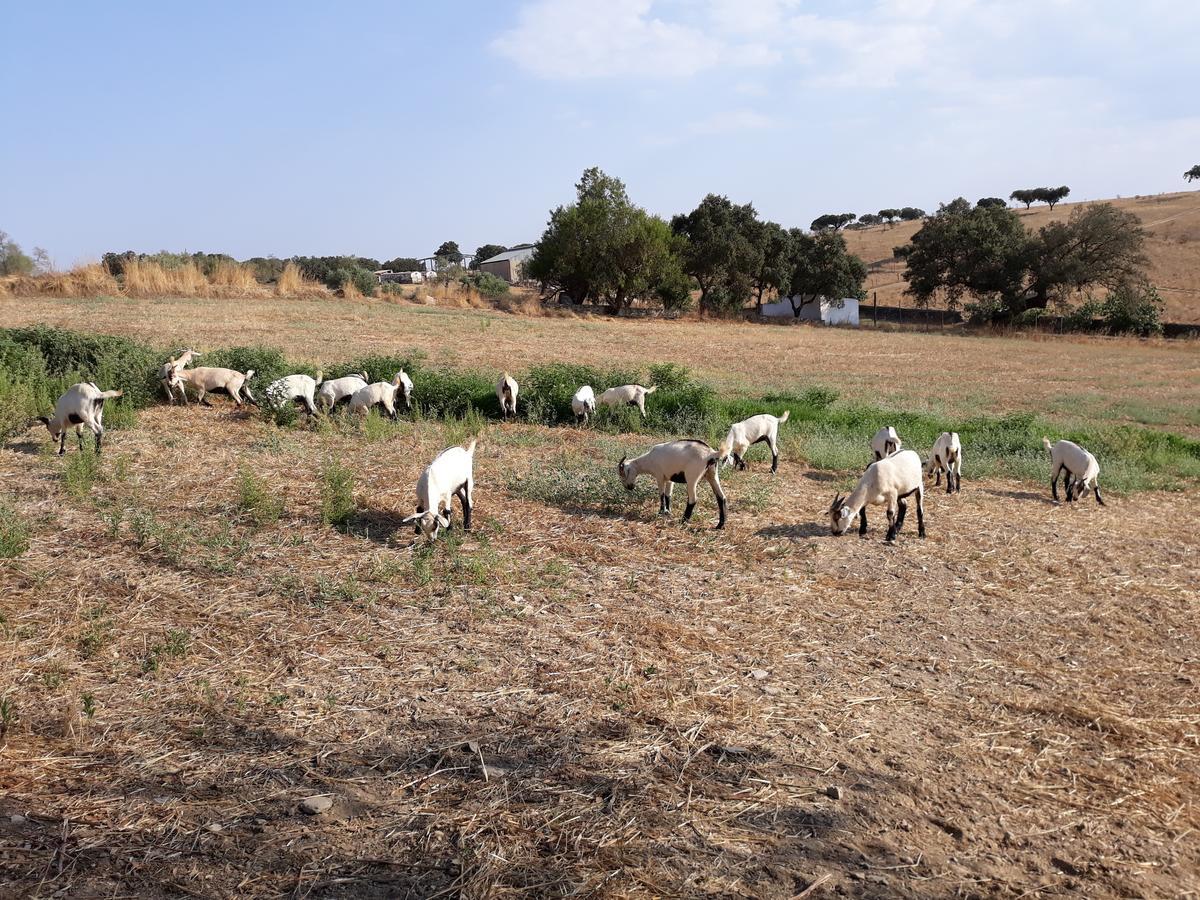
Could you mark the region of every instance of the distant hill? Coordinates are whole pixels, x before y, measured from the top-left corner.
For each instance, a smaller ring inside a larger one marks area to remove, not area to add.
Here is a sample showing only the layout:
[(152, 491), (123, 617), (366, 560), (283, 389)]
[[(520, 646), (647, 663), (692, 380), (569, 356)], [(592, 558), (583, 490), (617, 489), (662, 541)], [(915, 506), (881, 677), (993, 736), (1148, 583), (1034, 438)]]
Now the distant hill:
[[(1146, 251), (1151, 262), (1149, 272), (1166, 302), (1166, 321), (1200, 324), (1200, 190), (1106, 201), (1137, 214), (1149, 234)], [(877, 291), (880, 304), (912, 306), (912, 300), (902, 293), (908, 284), (902, 280), (903, 265), (893, 258), (893, 247), (907, 243), (920, 227), (919, 221), (845, 232), (848, 247), (868, 264), (870, 273), (866, 287), (869, 299)], [(1054, 220), (1065, 220), (1079, 203), (1061, 203), (1052, 211), (1044, 205), (1036, 205), (1029, 210), (1017, 209), (1028, 228), (1036, 229)]]

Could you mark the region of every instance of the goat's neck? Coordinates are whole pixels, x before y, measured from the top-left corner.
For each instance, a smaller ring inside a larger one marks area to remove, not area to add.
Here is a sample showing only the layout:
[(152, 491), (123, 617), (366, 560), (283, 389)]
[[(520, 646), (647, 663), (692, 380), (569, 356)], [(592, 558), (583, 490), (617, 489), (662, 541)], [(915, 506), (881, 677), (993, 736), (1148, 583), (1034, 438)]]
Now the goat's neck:
[(844, 504), (851, 512), (851, 517), (858, 515), (867, 502), (869, 490), (865, 479), (862, 479), (851, 493), (845, 499)]

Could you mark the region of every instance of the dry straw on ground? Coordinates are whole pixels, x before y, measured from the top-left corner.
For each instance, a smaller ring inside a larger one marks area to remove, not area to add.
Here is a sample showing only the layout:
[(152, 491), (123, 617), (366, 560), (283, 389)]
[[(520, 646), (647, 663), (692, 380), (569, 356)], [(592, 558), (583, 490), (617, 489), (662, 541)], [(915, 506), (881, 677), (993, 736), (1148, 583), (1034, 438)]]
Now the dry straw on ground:
[[(8, 710), (0, 746), (0, 862), (9, 890), (36, 896), (759, 896), (1185, 896), (1200, 889), (1197, 604), (1200, 568), (1193, 492), (1058, 508), (1026, 484), (965, 482), (961, 495), (928, 497), (929, 539), (884, 546), (877, 517), (868, 540), (829, 537), (822, 513), (838, 482), (789, 458), (773, 480), (753, 454), (751, 471), (724, 476), (731, 503), (727, 532), (710, 531), (711, 501), (702, 497), (695, 528), (655, 518), (653, 499), (608, 508), (577, 499), (535, 504), (522, 495), (523, 474), (557, 462), (603, 472), (639, 439), (519, 425), (487, 426), (477, 456), (477, 529), (456, 548), (444, 542), (431, 551), (401, 526), (421, 464), (463, 432), (431, 423), (405, 424), (371, 445), (354, 428), (281, 432), (226, 407), (147, 410), (136, 429), (113, 433), (90, 501), (64, 494), (61, 460), (20, 442), (0, 451), (0, 484), (36, 529), (29, 554), (0, 564), (0, 694)], [(319, 469), (332, 458), (354, 470), (359, 509), (346, 534), (319, 523)], [(258, 526), (239, 507), (238, 471), (254, 471), (285, 504), (280, 522)], [(298, 804), (317, 794), (333, 800), (327, 813), (304, 815)]]

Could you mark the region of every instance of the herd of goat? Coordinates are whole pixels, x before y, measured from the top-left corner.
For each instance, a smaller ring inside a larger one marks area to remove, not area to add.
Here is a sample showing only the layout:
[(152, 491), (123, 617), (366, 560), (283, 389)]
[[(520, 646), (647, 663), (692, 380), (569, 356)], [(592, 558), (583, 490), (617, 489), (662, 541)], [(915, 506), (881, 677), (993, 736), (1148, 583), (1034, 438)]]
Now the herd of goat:
[[(963, 450), (958, 432), (942, 432), (925, 464), (914, 450), (905, 450), (894, 426), (880, 429), (870, 441), (874, 459), (849, 495), (837, 495), (829, 509), (832, 533), (844, 535), (857, 515), (860, 537), (867, 531), (866, 506), (885, 506), (888, 523), (886, 541), (893, 541), (904, 523), (909, 498), (915, 498), (919, 536), (924, 537), (924, 478), (936, 475), (936, 486), (945, 475), (947, 494), (960, 491)], [(759, 414), (732, 425), (717, 451), (700, 439), (685, 439), (658, 443), (633, 460), (623, 456), (616, 469), (621, 482), (631, 492), (643, 474), (658, 483), (661, 515), (670, 514), (673, 484), (686, 484), (687, 502), (682, 522), (691, 519), (701, 479), (709, 484), (719, 508), (718, 530), (726, 524), (726, 498), (718, 476), (721, 464), (746, 469), (745, 455), (754, 444), (766, 443), (771, 453), (771, 474), (779, 469), (778, 428), (790, 418), (787, 410), (780, 416)], [(299, 373), (278, 379), (265, 389), (271, 405), (301, 404), (311, 416), (346, 402), (353, 414), (364, 415), (378, 405), (395, 420), (398, 400), (411, 410), (414, 383), (402, 369), (388, 382), (369, 383), (366, 371), (329, 381)], [(401, 521), (433, 540), (451, 524), (452, 498), (459, 498), (465, 531), (472, 525), (474, 440), (466, 446), (446, 449), (423, 471), (416, 485), (416, 512)], [(258, 403), (247, 383), (255, 374), (226, 368), (188, 365), (200, 354), (187, 349), (161, 366), (159, 377), (170, 402), (187, 401), (186, 385), (192, 385), (199, 402), (211, 406), (205, 394), (223, 390), (238, 404)], [(96, 453), (102, 448), (104, 401), (122, 396), (122, 390), (101, 390), (92, 382), (72, 385), (58, 400), (52, 416), (39, 418), (64, 454), (68, 430), (74, 426), (82, 451), (84, 427), (94, 433)], [(1058, 501), (1058, 480), (1062, 477), (1068, 503), (1090, 490), (1102, 506), (1096, 457), (1068, 439), (1052, 443), (1042, 438), (1051, 459), (1051, 493)], [(611, 388), (597, 396), (591, 385), (580, 386), (570, 402), (577, 421), (586, 424), (599, 406), (636, 406), (644, 418), (646, 400), (657, 388), (630, 384)], [(495, 386), (503, 417), (515, 416), (519, 384), (505, 372)]]

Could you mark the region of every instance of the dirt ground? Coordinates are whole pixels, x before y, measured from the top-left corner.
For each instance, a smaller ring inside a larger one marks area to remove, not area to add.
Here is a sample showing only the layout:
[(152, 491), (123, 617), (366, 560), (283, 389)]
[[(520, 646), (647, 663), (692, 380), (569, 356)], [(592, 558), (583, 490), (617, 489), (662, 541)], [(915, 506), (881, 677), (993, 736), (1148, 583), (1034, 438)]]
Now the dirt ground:
[[(430, 551), (401, 524), (418, 471), (443, 446), (466, 437), (452, 426), (405, 423), (371, 444), (352, 429), (279, 431), (228, 407), (147, 410), (134, 430), (112, 431), (97, 481), (87, 492), (37, 432), (0, 450), (0, 486), (36, 528), (27, 555), (0, 563), (0, 693), (6, 709), (0, 757), (0, 895), (46, 897), (750, 896), (755, 897), (1188, 897), (1200, 892), (1197, 602), (1200, 567), (1195, 491), (1053, 506), (1045, 486), (965, 480), (961, 495), (928, 494), (926, 541), (910, 521), (896, 546), (885, 546), (877, 513), (867, 538), (830, 536), (824, 509), (844, 481), (785, 458), (775, 479), (756, 451), (749, 472), (722, 475), (731, 500), (728, 529), (716, 532), (713, 500), (703, 495), (692, 526), (660, 519), (646, 493), (591, 504), (566, 490), (535, 503), (530, 486), (549, 468), (606, 470), (640, 440), (521, 425), (488, 425), (479, 437), (476, 529)], [(332, 458), (355, 472), (357, 510), (346, 532), (321, 523), (320, 467)], [(239, 470), (258, 473), (283, 505), (281, 519), (257, 524), (237, 506)], [(317, 796), (330, 808), (309, 816), (300, 804)]]
[(517, 372), (541, 362), (560, 361), (644, 369), (653, 362), (681, 362), (719, 389), (757, 394), (772, 390), (801, 392), (816, 384), (835, 388), (845, 397), (902, 408), (960, 414), (1019, 410), (1050, 414), (1066, 425), (1107, 421), (1164, 426), (1183, 433), (1200, 434), (1200, 355), (1195, 341), (1147, 341), (1128, 339), (994, 336), (776, 326), (702, 321), (635, 321), (598, 316), (529, 317), (482, 310), (414, 306), (375, 300), (268, 300), (0, 298), (0, 326), (46, 323), (68, 328), (128, 335), (160, 345), (204, 349), (251, 344), (275, 345), (292, 357), (317, 364), (342, 362), (368, 353), (398, 353), (414, 347), (427, 353), (431, 363)]

